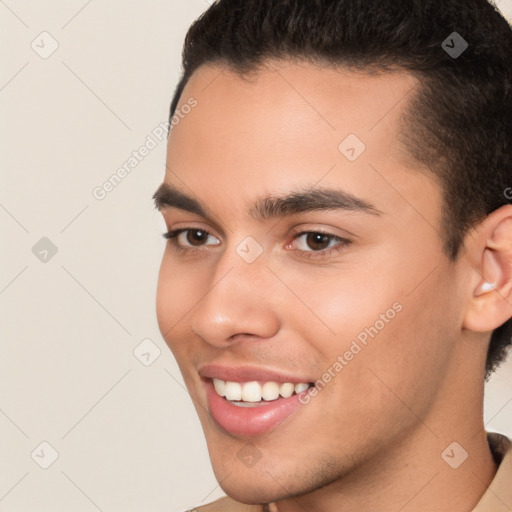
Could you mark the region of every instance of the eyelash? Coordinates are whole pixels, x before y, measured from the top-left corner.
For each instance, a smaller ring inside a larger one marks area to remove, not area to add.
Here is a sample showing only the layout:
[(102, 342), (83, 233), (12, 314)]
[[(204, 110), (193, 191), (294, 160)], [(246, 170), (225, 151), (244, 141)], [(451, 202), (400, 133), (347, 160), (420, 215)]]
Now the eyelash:
[[(319, 251), (310, 251), (296, 250), (303, 256), (309, 259), (325, 257), (332, 254), (337, 253), (345, 249), (351, 242), (350, 240), (322, 231), (302, 231), (294, 234), (293, 239), (294, 240), (308, 234), (318, 234), (323, 235), (340, 242), (337, 246)], [(178, 254), (185, 253), (196, 253), (207, 249), (201, 248), (192, 248), (179, 246), (176, 240), (181, 233), (194, 230), (204, 233), (207, 237), (211, 234), (205, 230), (196, 228), (181, 228), (163, 234), (163, 237), (171, 242)]]

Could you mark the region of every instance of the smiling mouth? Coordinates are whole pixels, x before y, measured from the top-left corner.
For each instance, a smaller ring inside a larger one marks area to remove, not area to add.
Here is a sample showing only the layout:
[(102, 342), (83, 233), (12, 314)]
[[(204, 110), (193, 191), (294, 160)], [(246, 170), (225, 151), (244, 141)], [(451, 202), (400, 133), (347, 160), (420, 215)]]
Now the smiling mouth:
[(282, 398), (288, 398), (295, 394), (301, 393), (313, 386), (313, 383), (297, 383), (268, 381), (264, 382), (257, 381), (241, 382), (229, 381), (213, 378), (213, 385), (217, 395), (224, 398), (233, 405), (240, 407), (254, 407), (268, 405), (273, 402)]

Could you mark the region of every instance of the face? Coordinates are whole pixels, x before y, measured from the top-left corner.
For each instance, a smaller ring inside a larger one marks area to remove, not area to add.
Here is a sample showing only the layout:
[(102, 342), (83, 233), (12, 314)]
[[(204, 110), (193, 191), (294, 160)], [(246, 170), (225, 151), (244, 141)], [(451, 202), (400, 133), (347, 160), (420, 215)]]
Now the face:
[[(399, 119), (417, 82), (411, 76), (395, 74), (373, 76), (300, 64), (276, 63), (246, 79), (218, 66), (203, 66), (192, 76), (183, 93), (177, 110), (181, 114), (170, 135), (164, 184), (197, 201), (193, 206), (181, 196), (162, 190), (158, 202), (168, 230), (181, 232), (167, 242), (159, 275), (156, 311), (161, 332), (176, 359), (204, 430), (213, 467), (224, 491), (241, 502), (252, 503), (272, 501), (322, 488), (378, 459), (404, 439), (412, 439), (421, 427), (416, 417), (430, 418), (444, 398), (441, 384), (448, 374), (458, 333), (456, 320), (461, 317), (458, 269), (441, 252), (441, 191), (431, 174), (419, 170), (398, 143)], [(288, 197), (293, 194), (307, 194), (298, 200)]]

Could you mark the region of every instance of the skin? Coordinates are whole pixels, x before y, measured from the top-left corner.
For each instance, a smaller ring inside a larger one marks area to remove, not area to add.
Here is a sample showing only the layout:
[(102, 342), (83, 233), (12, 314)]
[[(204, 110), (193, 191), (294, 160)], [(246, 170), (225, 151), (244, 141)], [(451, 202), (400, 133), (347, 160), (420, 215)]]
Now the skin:
[[(181, 246), (206, 249), (194, 254), (177, 253), (169, 241), (162, 258), (157, 294), (157, 314), (160, 330), (177, 361), (204, 430), (214, 472), (223, 490), (237, 502), (253, 504), (276, 502), (279, 512), (452, 511), (472, 510), (496, 473), (482, 422), (484, 364), (490, 332), (512, 316), (511, 301), (512, 207), (505, 206), (485, 219), (467, 235), (461, 258), (452, 263), (443, 252), (441, 236), (441, 190), (433, 175), (414, 162), (399, 144), (399, 123), (416, 80), (405, 72), (376, 76), (304, 64), (273, 62), (246, 80), (216, 64), (200, 67), (186, 86), (178, 107), (194, 96), (199, 105), (173, 128), (169, 138), (165, 181), (204, 203), (215, 222), (174, 208), (161, 209), (167, 229), (205, 229), (211, 236), (194, 246), (192, 237), (180, 236)], [(232, 365), (254, 365), (319, 380), (364, 328), (372, 325), (397, 301), (403, 308), (308, 404), (302, 406), (271, 433), (249, 439), (229, 435), (212, 421), (197, 366), (209, 362)], [(339, 187), (373, 204), (382, 214), (340, 211), (308, 213), (261, 222), (247, 216), (247, 210), (258, 199), (316, 185)], [(308, 260), (307, 254), (340, 244), (335, 237), (318, 249), (306, 236), (293, 240), (294, 233), (319, 230), (351, 240), (341, 251)], [(337, 147), (352, 132), (366, 144), (366, 151), (354, 162), (349, 162)], [(460, 468), (452, 469), (440, 455), (455, 440), (470, 454)], [(248, 235), (262, 246), (264, 252), (250, 265), (235, 250)], [(236, 455), (250, 441), (262, 455), (255, 467), (247, 468)], [(496, 283), (497, 292), (480, 289), (486, 278)]]

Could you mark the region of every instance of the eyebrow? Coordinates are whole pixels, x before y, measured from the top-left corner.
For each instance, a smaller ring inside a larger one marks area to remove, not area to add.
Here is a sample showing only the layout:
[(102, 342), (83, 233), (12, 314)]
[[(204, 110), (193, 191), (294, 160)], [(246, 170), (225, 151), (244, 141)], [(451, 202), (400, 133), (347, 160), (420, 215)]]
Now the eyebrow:
[[(345, 191), (338, 189), (317, 187), (313, 189), (293, 191), (283, 196), (270, 196), (259, 200), (250, 207), (247, 214), (253, 219), (261, 221), (315, 211), (342, 210), (377, 215), (383, 214), (374, 205)], [(174, 208), (193, 213), (208, 219), (207, 208), (198, 200), (185, 194), (170, 184), (162, 183), (153, 196), (155, 208), (162, 211), (168, 208)]]

